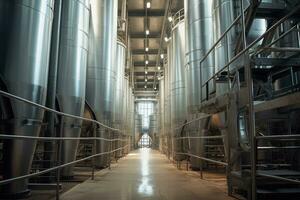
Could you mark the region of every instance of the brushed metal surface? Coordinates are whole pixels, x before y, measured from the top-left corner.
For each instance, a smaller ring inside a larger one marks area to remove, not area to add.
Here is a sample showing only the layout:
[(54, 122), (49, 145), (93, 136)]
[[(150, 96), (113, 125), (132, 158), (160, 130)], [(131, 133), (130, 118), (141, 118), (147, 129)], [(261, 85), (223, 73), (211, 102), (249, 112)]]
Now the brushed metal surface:
[(116, 73), (116, 88), (115, 107), (115, 127), (121, 129), (124, 124), (125, 119), (123, 116), (123, 107), (126, 107), (126, 103), (124, 103), (124, 99), (126, 98), (127, 93), (128, 92), (124, 90), (129, 83), (124, 81), (125, 71), (126, 51), (126, 47), (122, 42), (118, 41), (117, 44), (116, 62), (117, 60), (116, 68), (117, 66)]
[[(235, 19), (235, 12), (234, 8), (233, 1), (229, 0), (217, 0), (213, 2), (213, 30), (214, 44), (218, 40)], [(215, 49), (215, 72), (219, 71), (234, 55), (237, 33), (235, 26), (227, 34), (227, 36), (222, 39), (218, 44)], [(228, 90), (228, 84), (224, 83), (217, 83), (216, 86), (216, 95), (220, 95), (226, 93)], [(230, 68), (234, 68), (231, 65)]]
[[(186, 107), (186, 96), (185, 71), (184, 67), (185, 61), (185, 27), (183, 19), (172, 29), (172, 38), (169, 44), (171, 47), (171, 58), (168, 58), (171, 60), (169, 68), (170, 70), (170, 89), (171, 111), (171, 125), (172, 137), (176, 137), (180, 134), (180, 130), (173, 130), (178, 126), (183, 124), (186, 119), (187, 108)], [(173, 152), (180, 151), (180, 144), (177, 140), (173, 140), (172, 144), (173, 148)], [(176, 159), (181, 159), (181, 156), (176, 156), (174, 153), (173, 158)]]
[[(200, 61), (206, 53), (212, 47), (213, 43), (213, 35), (212, 12), (212, 6), (213, 0), (185, 0), (185, 23), (186, 45), (186, 55), (187, 93), (188, 99), (187, 104), (188, 110), (191, 114), (197, 112), (198, 108), (201, 104), (201, 97), (205, 98), (206, 90), (201, 91), (201, 85), (212, 76), (214, 72), (214, 68), (213, 61), (214, 56), (212, 53), (202, 64), (201, 70), (200, 68)], [(214, 87), (209, 87), (211, 88), (210, 92), (214, 91)]]
[[(0, 72), (2, 80), (6, 86), (7, 91), (13, 94), (37, 103), (44, 105), (46, 100), (48, 71), (53, 14), (54, 0), (46, 0), (42, 1), (38, 0), (10, 0), (8, 1), (0, 1), (1, 25), (0, 51), (1, 53), (1, 67)], [(25, 175), (29, 173), (36, 145), (36, 141), (32, 140), (13, 140), (4, 142), (4, 179)], [(38, 136), (40, 132), (44, 112), (41, 110), (20, 102), (11, 100), (12, 116), (4, 121), (4, 132), (10, 134), (32, 136)], [(1, 194), (19, 194), (27, 191), (27, 180), (22, 180), (1, 186)]]
[[(89, 47), (88, 59), (86, 97), (87, 101), (91, 106), (96, 115), (97, 120), (112, 127), (114, 119), (114, 105), (116, 82), (116, 72), (115, 61), (117, 34), (118, 0), (91, 0), (91, 9)], [(108, 143), (103, 141), (98, 141), (96, 147), (96, 153), (108, 151)], [(101, 156), (96, 159), (96, 167), (103, 167), (107, 166), (107, 156)], [(105, 130), (101, 130), (97, 131), (98, 136), (109, 137), (110, 131)]]
[[(62, 15), (61, 30), (60, 49), (57, 88), (57, 97), (59, 105), (61, 111), (70, 114), (78, 116), (83, 116), (85, 99), (86, 79), (86, 72), (88, 52), (89, 22), (90, 15), (89, 4), (89, 0), (64, 0), (62, 6)], [(63, 137), (80, 137), (82, 121), (69, 118), (64, 118)], [(63, 141), (61, 158), (63, 163), (71, 162), (75, 160), (79, 141)], [(61, 175), (65, 177), (69, 177), (73, 176), (73, 166), (62, 168)]]

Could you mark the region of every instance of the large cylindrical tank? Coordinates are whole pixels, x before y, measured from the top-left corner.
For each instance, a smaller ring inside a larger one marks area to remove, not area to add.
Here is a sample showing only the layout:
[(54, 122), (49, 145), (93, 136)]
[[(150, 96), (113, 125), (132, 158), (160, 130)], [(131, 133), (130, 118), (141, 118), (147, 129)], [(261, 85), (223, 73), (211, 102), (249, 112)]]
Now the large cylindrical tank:
[[(96, 115), (97, 120), (107, 125), (112, 126), (113, 124), (115, 91), (116, 87), (116, 72), (115, 61), (117, 34), (118, 0), (91, 0), (91, 10), (89, 44), (87, 76), (86, 99)], [(107, 152), (109, 143), (104, 141), (98, 141), (96, 147), (96, 153)], [(97, 157), (96, 162), (96, 167), (106, 167), (108, 163), (107, 155)], [(110, 131), (101, 127), (97, 132), (97, 136), (102, 137), (108, 137)]]
[[(206, 90), (202, 88), (202, 97), (201, 94), (201, 85), (206, 81), (212, 76), (214, 72), (214, 68), (213, 61), (214, 55), (210, 54), (203, 62), (200, 71), (200, 61), (208, 51), (213, 45), (213, 40), (212, 7), (213, 0), (185, 0), (185, 21), (186, 47), (186, 55), (187, 93), (188, 98), (187, 103), (188, 111), (192, 113), (196, 113), (201, 103), (201, 97), (205, 99)], [(211, 93), (214, 89), (210, 83), (210, 91)]]
[(138, 114), (135, 114), (135, 145), (136, 147), (139, 140), (142, 135), (142, 115)]
[[(34, 102), (45, 105), (47, 90), (47, 85), (49, 58), (54, 1), (52, 0), (30, 0), (10, 0), (6, 1), (0, 1), (1, 25), (0, 32), (1, 36), (0, 39), (1, 65), (0, 72), (3, 83), (1, 89), (5, 90), (13, 94)], [(43, 110), (15, 100), (9, 100), (1, 109), (2, 123), (1, 132), (8, 134), (15, 135), (38, 136), (41, 128), (44, 112)], [(8, 140), (4, 142), (4, 153), (3, 157), (4, 161), (4, 179), (7, 179), (24, 175), (29, 173), (36, 145), (36, 140)], [(27, 184), (27, 179), (1, 186), (1, 195), (13, 194), (15, 199), (20, 195), (28, 193)]]
[[(235, 18), (234, 2), (231, 0), (214, 0), (213, 3), (213, 31), (212, 31), (214, 39), (214, 44), (218, 40), (230, 25), (231, 25)], [(215, 49), (215, 72), (217, 72), (224, 67), (227, 62), (233, 57), (235, 49), (237, 34), (235, 26), (227, 34), (227, 36), (222, 39), (218, 44)], [(219, 95), (226, 93), (228, 90), (228, 83), (216, 83), (216, 94)]]
[(155, 113), (149, 116), (149, 133), (148, 131), (150, 138), (151, 136), (152, 142), (152, 148), (153, 148), (157, 149), (159, 144), (158, 135), (158, 117), (157, 113)]
[[(59, 63), (58, 68), (57, 96), (59, 107), (62, 112), (79, 116), (83, 115), (85, 101), (86, 79), (86, 72), (88, 52), (89, 19), (90, 18), (89, 5), (89, 0), (64, 0), (62, 6), (62, 14), (61, 31)], [(63, 131), (63, 137), (80, 137), (82, 121), (66, 117), (62, 119), (64, 124)], [(67, 140), (69, 141), (63, 141), (62, 146), (62, 156), (61, 154), (62, 163), (70, 162), (75, 160), (79, 141)], [(69, 178), (73, 176), (73, 166), (62, 168), (61, 175), (66, 178)]]
[[(126, 93), (124, 93), (124, 83), (125, 85), (124, 78), (125, 65), (126, 57), (126, 47), (122, 42), (118, 40), (117, 42), (116, 55), (116, 94), (114, 103), (115, 109), (114, 107), (115, 112), (114, 123), (114, 127), (123, 130), (124, 123), (126, 118), (123, 117), (123, 107), (127, 105), (123, 103)], [(122, 147), (122, 141), (116, 141), (115, 144), (115, 148), (118, 148)], [(117, 157), (121, 157), (122, 155), (121, 156), (122, 151), (117, 151), (116, 153)], [(120, 133), (116, 133), (114, 137), (121, 139), (121, 137)]]
[(170, 69), (172, 58), (172, 47), (173, 46), (169, 45), (167, 47), (167, 63), (164, 64), (164, 72), (165, 80), (164, 85), (165, 95), (164, 104), (165, 110), (164, 115), (165, 133), (164, 140), (166, 145), (164, 149), (166, 149), (164, 151), (167, 155), (169, 157), (172, 151), (171, 138), (170, 136), (171, 132), (171, 110), (170, 91)]
[(163, 151), (163, 147), (162, 146), (163, 142), (161, 141), (163, 136), (165, 133), (165, 125), (164, 121), (165, 107), (165, 94), (164, 85), (165, 77), (161, 79), (160, 78), (159, 85), (159, 102), (160, 122), (159, 120), (160, 125), (159, 138), (160, 136), (159, 149), (161, 151)]
[(123, 117), (123, 106), (126, 106), (123, 101), (126, 94), (124, 91), (124, 85), (125, 83), (124, 79), (125, 71), (126, 51), (126, 47), (121, 41), (117, 41), (117, 46), (116, 61), (117, 61), (116, 65), (117, 69), (116, 70), (116, 87), (115, 106), (115, 127), (121, 129), (125, 119)]
[[(184, 67), (185, 61), (185, 30), (184, 19), (175, 24), (172, 28), (172, 38), (169, 45), (173, 46), (171, 48), (171, 64), (169, 68), (170, 70), (170, 90), (171, 96), (170, 94), (171, 100), (171, 122), (172, 136), (174, 137), (179, 136), (180, 130), (175, 130), (175, 128), (184, 123), (186, 119), (186, 96), (185, 71)], [(176, 139), (173, 142), (173, 152), (181, 151), (180, 148), (181, 148)], [(180, 156), (173, 156), (175, 160)]]

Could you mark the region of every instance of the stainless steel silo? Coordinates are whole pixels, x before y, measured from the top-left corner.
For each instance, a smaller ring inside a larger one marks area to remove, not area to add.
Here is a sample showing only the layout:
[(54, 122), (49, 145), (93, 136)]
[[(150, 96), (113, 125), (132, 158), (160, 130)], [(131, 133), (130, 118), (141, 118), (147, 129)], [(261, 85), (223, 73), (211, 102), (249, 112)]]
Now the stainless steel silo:
[(142, 135), (142, 115), (136, 113), (135, 116), (135, 146), (137, 146), (138, 142)]
[[(124, 94), (124, 83), (125, 85), (124, 78), (125, 67), (126, 57), (126, 47), (121, 41), (117, 41), (116, 56), (116, 69), (116, 94), (114, 103), (115, 109), (114, 127), (119, 129), (122, 130), (124, 125), (125, 119), (124, 121), (123, 114), (123, 107), (126, 106), (123, 101), (126, 94), (125, 92)], [(121, 141), (116, 141), (115, 144), (115, 148), (119, 148), (123, 145)], [(121, 152), (123, 151), (117, 151), (116, 154), (117, 157), (122, 157)], [(121, 134), (117, 133), (115, 135), (116, 138), (121, 138)]]
[[(46, 0), (42, 1), (38, 0), (11, 0), (7, 1), (0, 1), (0, 10), (3, 20), (0, 25), (1, 39), (0, 37), (1, 67), (0, 72), (3, 83), (2, 88), (10, 93), (40, 104), (45, 105), (47, 90), (47, 84), (50, 49), (54, 1), (52, 0)], [(43, 119), (44, 111), (15, 100), (9, 100), (5, 106), (1, 108), (3, 124), (1, 128), (2, 133), (14, 135), (37, 136), (39, 135)], [(4, 153), (3, 157), (4, 161), (4, 179), (7, 179), (24, 175), (29, 173), (36, 145), (36, 140), (8, 140), (4, 142)], [(15, 198), (28, 194), (27, 183), (28, 180), (21, 180), (1, 186), (1, 195), (11, 195)]]
[[(184, 67), (185, 63), (185, 28), (184, 21), (182, 20), (175, 24), (172, 28), (172, 38), (169, 45), (173, 46), (171, 48), (171, 62), (169, 67), (170, 71), (170, 87), (171, 109), (171, 120), (172, 138), (179, 136), (180, 130), (175, 130), (175, 128), (184, 123), (186, 119), (186, 96), (185, 71)], [(173, 152), (181, 151), (181, 147), (177, 140), (173, 140)], [(174, 154), (173, 159), (181, 159), (180, 156), (175, 156)]]
[(159, 98), (160, 104), (159, 102), (160, 108), (159, 107), (160, 111), (160, 126), (159, 139), (160, 137), (159, 145), (159, 149), (162, 153), (163, 149), (162, 145), (163, 143), (162, 139), (165, 133), (165, 125), (164, 121), (165, 109), (165, 92), (164, 87), (165, 77), (161, 79), (160, 78), (159, 85)]
[(164, 78), (165, 76), (164, 87), (165, 93), (164, 106), (165, 110), (164, 115), (165, 133), (164, 140), (164, 146), (165, 151), (164, 151), (167, 155), (169, 157), (172, 151), (171, 131), (171, 110), (170, 91), (170, 66), (172, 66), (172, 47), (170, 43), (167, 47), (167, 57), (168, 61), (167, 62), (164, 66)]
[[(214, 44), (218, 40), (234, 20), (235, 17), (234, 3), (232, 0), (214, 0), (213, 3), (213, 30)], [(232, 28), (227, 35), (227, 37), (223, 38), (218, 44), (215, 49), (215, 72), (217, 72), (227, 64), (231, 57), (232, 58), (234, 54), (237, 35), (236, 28)], [(228, 90), (228, 83), (216, 83), (216, 94), (219, 95), (226, 93)]]
[(115, 107), (115, 127), (121, 129), (124, 122), (123, 113), (123, 107), (126, 106), (123, 101), (126, 94), (124, 90), (124, 84), (127, 84), (124, 80), (125, 71), (126, 51), (126, 46), (120, 41), (117, 42), (117, 46), (116, 61), (117, 61), (116, 68), (117, 66), (116, 73), (116, 88)]
[[(202, 97), (201, 94), (201, 85), (213, 75), (214, 71), (214, 67), (213, 63), (214, 55), (212, 54), (207, 58), (203, 62), (200, 70), (200, 61), (208, 51), (213, 45), (213, 39), (212, 6), (213, 0), (185, 0), (185, 23), (186, 45), (186, 72), (187, 78), (186, 82), (188, 100), (187, 103), (188, 111), (191, 113), (196, 113), (201, 104), (201, 96), (204, 100), (206, 93), (206, 91), (203, 87), (202, 92)], [(213, 85), (210, 83), (210, 92), (214, 91)]]
[[(116, 82), (116, 69), (115, 65), (116, 53), (117, 30), (118, 4), (118, 0), (91, 0), (91, 10), (89, 44), (87, 75), (86, 98), (96, 115), (97, 120), (112, 127), (114, 119), (114, 105)], [(108, 142), (98, 141), (96, 147), (96, 153), (104, 152), (108, 152)], [(96, 158), (96, 167), (103, 167), (107, 166), (107, 156), (104, 155)], [(108, 137), (110, 131), (101, 127), (97, 132), (97, 136), (102, 137)]]
[[(59, 107), (62, 112), (79, 116), (83, 115), (85, 101), (86, 79), (86, 72), (88, 52), (88, 43), (89, 27), (90, 9), (89, 11), (90, 4), (89, 0), (64, 0), (62, 6), (62, 15), (61, 30), (59, 63), (58, 68), (57, 96)], [(64, 117), (63, 137), (80, 137), (82, 121)], [(63, 141), (62, 146), (62, 156), (61, 154), (62, 163), (70, 162), (75, 160), (79, 141)], [(73, 166), (62, 168), (61, 175), (65, 178), (71, 178), (73, 175)]]

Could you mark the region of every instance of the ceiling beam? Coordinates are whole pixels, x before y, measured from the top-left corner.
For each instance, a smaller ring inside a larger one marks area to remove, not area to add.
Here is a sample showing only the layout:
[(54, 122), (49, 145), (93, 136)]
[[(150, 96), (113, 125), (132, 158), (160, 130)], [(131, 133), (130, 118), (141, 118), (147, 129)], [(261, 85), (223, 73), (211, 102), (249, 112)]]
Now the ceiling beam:
[[(145, 32), (131, 32), (130, 34), (130, 38), (133, 39), (145, 39), (146, 37)], [(160, 38), (160, 33), (158, 32), (150, 32), (149, 36), (148, 34), (147, 37), (147, 38), (154, 39), (152, 38), (156, 39), (154, 38)]]
[[(146, 16), (146, 14), (145, 9), (132, 9), (128, 10), (128, 16), (131, 17), (142, 17)], [(147, 16), (150, 17), (163, 17), (164, 15), (164, 11), (165, 13), (164, 9), (151, 9), (147, 11)]]
[[(134, 65), (135, 67), (139, 67), (144, 66), (145, 68), (145, 62), (143, 61), (137, 61), (133, 63), (135, 64)], [(151, 67), (152, 67), (156, 66), (156, 62), (154, 61), (149, 61), (148, 65), (146, 66)]]
[[(157, 55), (158, 53), (158, 49), (149, 49), (149, 51), (147, 52), (143, 49), (133, 49), (132, 52), (133, 55), (142, 55), (146, 54), (151, 55)], [(166, 53), (166, 50), (164, 50), (164, 53)]]

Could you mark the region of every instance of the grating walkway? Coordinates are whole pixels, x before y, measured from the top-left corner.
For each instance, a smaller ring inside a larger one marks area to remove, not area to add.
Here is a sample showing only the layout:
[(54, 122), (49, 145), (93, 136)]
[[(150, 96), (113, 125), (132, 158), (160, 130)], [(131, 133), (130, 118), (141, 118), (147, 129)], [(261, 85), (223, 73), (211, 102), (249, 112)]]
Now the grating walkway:
[(194, 200), (198, 199), (205, 200), (220, 200), (233, 199), (227, 196), (226, 192), (208, 181), (202, 180), (198, 177), (178, 170), (167, 160), (165, 156), (156, 151), (148, 149), (141, 149), (131, 153), (125, 158), (119, 161), (117, 165), (113, 166), (111, 170), (102, 171), (96, 175), (94, 181), (90, 180), (76, 186), (61, 196), (61, 200), (97, 200), (101, 199), (110, 200), (138, 200), (142, 199), (165, 200)]

